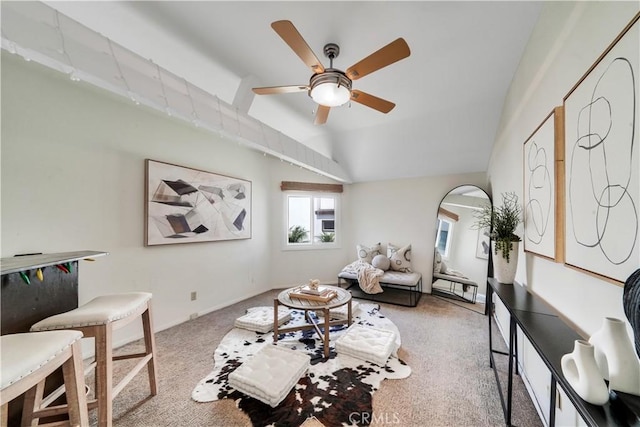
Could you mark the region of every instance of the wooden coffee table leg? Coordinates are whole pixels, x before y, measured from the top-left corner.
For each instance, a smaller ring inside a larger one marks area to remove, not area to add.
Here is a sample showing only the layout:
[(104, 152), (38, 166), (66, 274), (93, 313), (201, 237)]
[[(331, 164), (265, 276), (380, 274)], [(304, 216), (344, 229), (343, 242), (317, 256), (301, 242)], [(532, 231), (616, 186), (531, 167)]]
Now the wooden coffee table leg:
[(279, 301), (276, 297), (276, 299), (274, 299), (274, 334), (273, 339), (274, 343), (277, 343), (278, 337), (278, 311)]
[(348, 303), (348, 321), (347, 326), (350, 326), (352, 322), (352, 300), (349, 300)]
[(330, 343), (329, 339), (330, 317), (330, 311), (327, 307), (323, 309), (324, 319), (324, 353), (325, 359), (329, 358)]

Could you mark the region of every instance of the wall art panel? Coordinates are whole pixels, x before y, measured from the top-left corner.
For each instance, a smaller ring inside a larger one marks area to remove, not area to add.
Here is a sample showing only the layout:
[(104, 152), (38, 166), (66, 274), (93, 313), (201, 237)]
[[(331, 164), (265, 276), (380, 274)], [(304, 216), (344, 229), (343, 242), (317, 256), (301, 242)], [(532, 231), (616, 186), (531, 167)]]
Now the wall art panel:
[(147, 159), (146, 164), (145, 246), (184, 243), (244, 239), (251, 238), (251, 182), (246, 180)]
[(562, 146), (563, 135), (557, 125), (562, 122), (562, 106), (550, 113), (524, 144), (523, 154), (524, 210), (524, 251), (556, 260), (560, 256), (557, 247), (561, 247), (558, 240), (564, 237), (557, 234), (557, 219), (556, 212), (558, 204), (558, 188), (563, 182), (557, 183), (557, 177), (556, 164), (562, 161), (562, 157), (556, 156), (558, 146)]
[(565, 98), (565, 166), (566, 264), (577, 267), (618, 282), (624, 282), (628, 276), (640, 266), (639, 234), (640, 192), (639, 131), (639, 110), (640, 92), (639, 79), (640, 35), (639, 13)]

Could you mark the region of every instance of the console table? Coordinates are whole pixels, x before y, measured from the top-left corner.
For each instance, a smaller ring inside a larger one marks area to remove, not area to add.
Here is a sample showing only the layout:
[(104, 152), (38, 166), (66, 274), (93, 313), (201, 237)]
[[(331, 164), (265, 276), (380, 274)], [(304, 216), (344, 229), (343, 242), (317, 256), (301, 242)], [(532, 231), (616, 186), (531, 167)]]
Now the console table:
[[(559, 382), (579, 414), (588, 426), (625, 426), (638, 425), (638, 416), (630, 408), (640, 402), (640, 397), (611, 392), (609, 402), (602, 406), (592, 405), (579, 397), (563, 375), (560, 362), (563, 355), (573, 351), (574, 341), (583, 338), (563, 321), (555, 310), (539, 297), (532, 294), (516, 282), (512, 285), (503, 284), (492, 278), (488, 278), (487, 300), (491, 305), (493, 293), (499, 298), (508, 310), (510, 318), (509, 326), (508, 379), (506, 403), (501, 391), (501, 387), (496, 370), (496, 378), (507, 427), (511, 425), (513, 363), (517, 360), (516, 341), (516, 325), (520, 329), (537, 352), (551, 373), (549, 427), (555, 427), (556, 389)], [(491, 320), (494, 311), (489, 308), (489, 347), (490, 365), (495, 371), (494, 354), (506, 354), (493, 349), (491, 327)]]

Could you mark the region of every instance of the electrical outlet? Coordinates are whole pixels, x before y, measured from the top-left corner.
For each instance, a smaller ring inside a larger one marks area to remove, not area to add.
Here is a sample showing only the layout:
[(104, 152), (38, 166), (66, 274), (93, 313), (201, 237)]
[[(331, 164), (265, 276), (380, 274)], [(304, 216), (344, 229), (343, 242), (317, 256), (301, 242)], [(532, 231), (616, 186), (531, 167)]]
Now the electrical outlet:
[(196, 291), (192, 291), (191, 294), (191, 301), (193, 301), (197, 300), (197, 293)]
[(190, 315), (190, 320), (193, 320), (197, 318), (198, 317), (198, 313), (194, 313)]

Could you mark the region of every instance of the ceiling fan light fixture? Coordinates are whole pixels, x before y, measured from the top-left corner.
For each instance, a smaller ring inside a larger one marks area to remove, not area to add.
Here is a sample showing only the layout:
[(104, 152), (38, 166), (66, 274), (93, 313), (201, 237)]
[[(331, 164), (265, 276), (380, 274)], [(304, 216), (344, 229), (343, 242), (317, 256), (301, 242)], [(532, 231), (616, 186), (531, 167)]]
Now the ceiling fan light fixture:
[(351, 80), (342, 72), (335, 70), (328, 69), (323, 74), (315, 74), (310, 81), (310, 85), (309, 96), (318, 104), (329, 107), (335, 107), (340, 106), (348, 102), (351, 98)]

